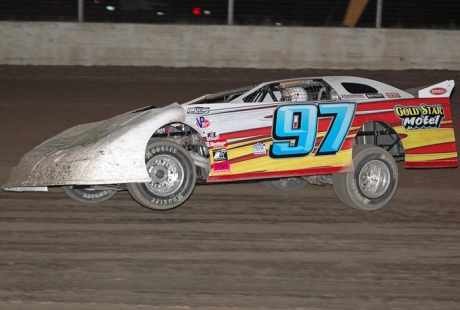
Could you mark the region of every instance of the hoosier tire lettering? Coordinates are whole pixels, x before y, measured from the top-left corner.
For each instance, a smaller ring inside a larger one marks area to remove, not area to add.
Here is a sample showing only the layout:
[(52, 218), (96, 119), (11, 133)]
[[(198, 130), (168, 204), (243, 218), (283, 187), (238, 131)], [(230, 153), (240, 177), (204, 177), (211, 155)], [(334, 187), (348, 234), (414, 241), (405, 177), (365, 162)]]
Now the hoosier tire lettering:
[(192, 193), (194, 189), (196, 180), (196, 169), (193, 160), (187, 151), (180, 145), (170, 141), (158, 139), (152, 141), (147, 147), (145, 153), (145, 162), (148, 175), (149, 174), (151, 181), (146, 183), (133, 183), (127, 184), (128, 191), (136, 201), (145, 207), (155, 210), (169, 210), (177, 207), (186, 201)]
[(85, 193), (81, 196), (84, 198), (93, 199), (100, 198), (105, 196), (110, 192), (103, 190), (105, 191), (99, 191), (93, 194), (89, 194)]
[(169, 152), (174, 154), (175, 153), (179, 150), (178, 149), (174, 147), (163, 146), (159, 146), (152, 149), (147, 149), (146, 152), (146, 158), (149, 159), (157, 153), (160, 152)]
[(76, 201), (84, 203), (100, 203), (106, 201), (112, 197), (116, 194), (116, 190), (96, 190), (92, 188), (88, 187), (70, 186), (62, 186), (61, 188), (67, 196)]
[(158, 199), (154, 199), (150, 202), (157, 204), (163, 205), (170, 204), (183, 200), (182, 194), (181, 196), (180, 194), (172, 198), (166, 200), (165, 198), (164, 200)]

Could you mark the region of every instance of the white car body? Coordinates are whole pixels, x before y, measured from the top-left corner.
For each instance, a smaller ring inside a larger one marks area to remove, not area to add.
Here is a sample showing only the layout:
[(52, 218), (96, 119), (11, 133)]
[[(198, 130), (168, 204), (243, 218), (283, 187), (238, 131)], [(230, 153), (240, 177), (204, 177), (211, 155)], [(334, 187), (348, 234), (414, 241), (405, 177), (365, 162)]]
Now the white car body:
[[(122, 186), (128, 184), (153, 182), (146, 168), (146, 148), (152, 139), (167, 139), (186, 151), (202, 183), (249, 180), (292, 178), (301, 178), (315, 183), (311, 176), (342, 174), (355, 170), (351, 151), (355, 144), (374, 144), (383, 147), (389, 143), (387, 150), (394, 156), (404, 155), (406, 168), (454, 167), (458, 165), (457, 153), (450, 109), (450, 96), (455, 84), (451, 79), (431, 86), (405, 91), (380, 82), (363, 78), (342, 76), (326, 76), (273, 81), (249, 87), (202, 96), (183, 104), (174, 103), (163, 108), (147, 107), (123, 114), (104, 121), (75, 126), (42, 143), (25, 155), (13, 169), (9, 180), (1, 189), (8, 191), (47, 191), (49, 186)], [(285, 98), (285, 89), (302, 88), (306, 94), (305, 101), (295, 102)]]

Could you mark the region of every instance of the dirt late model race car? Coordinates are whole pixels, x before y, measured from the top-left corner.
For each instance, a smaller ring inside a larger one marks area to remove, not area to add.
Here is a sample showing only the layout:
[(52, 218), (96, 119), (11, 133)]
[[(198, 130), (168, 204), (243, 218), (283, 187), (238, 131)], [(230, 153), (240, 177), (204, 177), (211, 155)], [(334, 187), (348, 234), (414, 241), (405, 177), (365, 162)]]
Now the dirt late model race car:
[(321, 185), (331, 184), (337, 197), (347, 206), (363, 210), (375, 210), (387, 204), (395, 193), (398, 183), (398, 169), (395, 161), (405, 160), (405, 168), (428, 168), (457, 167), (458, 161), (450, 104), (450, 95), (454, 87), (454, 81), (448, 80), (432, 86), (401, 90), (386, 84), (365, 78), (338, 76), (325, 76), (274, 81), (203, 96), (182, 104), (174, 103), (162, 108), (146, 107), (102, 121), (73, 127), (44, 142), (22, 157), (17, 167), (13, 168), (9, 181), (2, 188), (7, 191), (47, 191), (49, 186), (60, 186), (69, 197), (81, 202), (94, 203), (105, 201), (121, 190), (127, 190), (136, 201), (145, 207), (156, 210), (172, 209), (184, 203), (192, 193), (196, 184), (237, 181), (257, 181), (267, 188), (279, 190), (293, 190), (301, 188), (309, 183)]

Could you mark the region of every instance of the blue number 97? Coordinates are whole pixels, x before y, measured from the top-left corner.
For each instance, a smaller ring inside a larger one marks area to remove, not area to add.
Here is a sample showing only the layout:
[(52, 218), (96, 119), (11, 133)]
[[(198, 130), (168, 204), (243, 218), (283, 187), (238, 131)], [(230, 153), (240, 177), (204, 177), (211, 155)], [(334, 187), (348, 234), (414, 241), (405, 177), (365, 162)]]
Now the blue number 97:
[(331, 124), (317, 150), (316, 155), (332, 155), (337, 153), (340, 149), (346, 137), (353, 120), (356, 107), (356, 103), (346, 102), (338, 103), (322, 103), (317, 106), (313, 104), (288, 105), (279, 107), (275, 112), (272, 133), (274, 141), (270, 148), (269, 156), (273, 158), (294, 157), (299, 157), (308, 155), (313, 151), (315, 144), (317, 135), (318, 117), (332, 117)]

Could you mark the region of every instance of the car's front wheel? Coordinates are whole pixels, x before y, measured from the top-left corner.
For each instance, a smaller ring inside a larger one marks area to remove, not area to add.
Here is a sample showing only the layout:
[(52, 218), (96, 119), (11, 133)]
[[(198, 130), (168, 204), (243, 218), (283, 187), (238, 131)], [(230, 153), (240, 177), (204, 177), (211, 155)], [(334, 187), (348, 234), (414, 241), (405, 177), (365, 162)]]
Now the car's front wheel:
[(353, 149), (353, 163), (355, 167), (354, 171), (332, 175), (332, 183), (335, 194), (345, 205), (356, 209), (369, 211), (376, 210), (386, 205), (392, 198), (397, 188), (398, 182), (398, 171), (396, 163), (391, 154), (380, 147), (372, 145), (355, 145)]
[(196, 180), (196, 169), (193, 160), (186, 150), (178, 144), (165, 140), (156, 140), (147, 146), (145, 157), (146, 168), (151, 180), (146, 183), (131, 183), (127, 184), (128, 191), (137, 202), (146, 207), (155, 210), (168, 210), (177, 207), (186, 201), (192, 193), (194, 189)]

